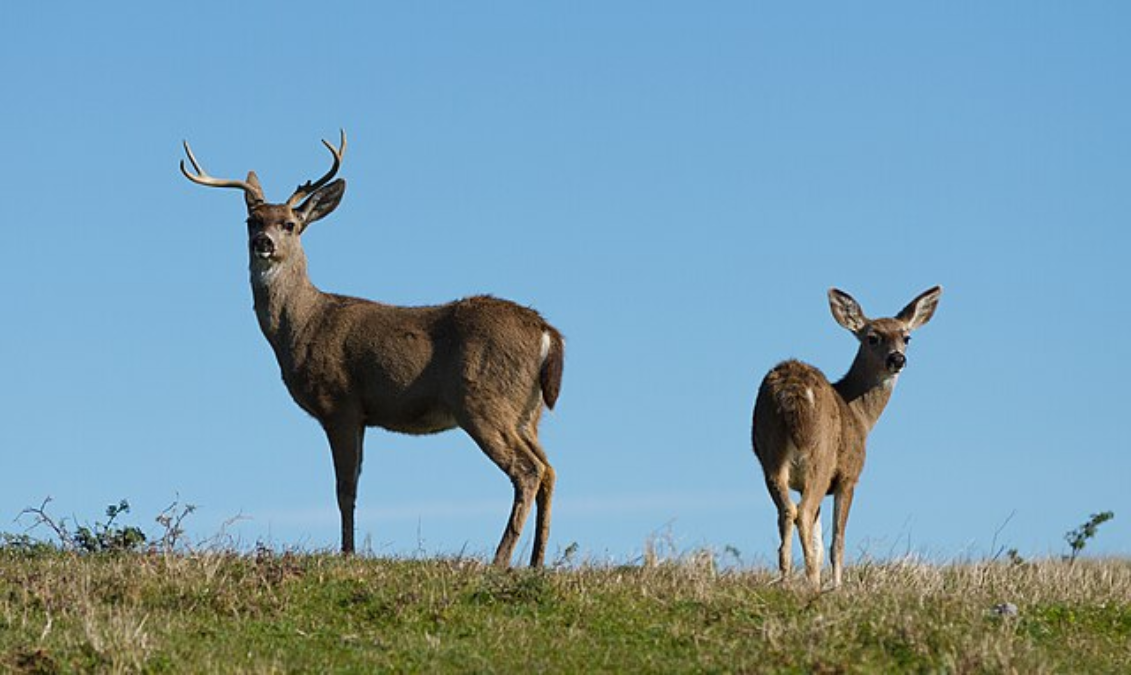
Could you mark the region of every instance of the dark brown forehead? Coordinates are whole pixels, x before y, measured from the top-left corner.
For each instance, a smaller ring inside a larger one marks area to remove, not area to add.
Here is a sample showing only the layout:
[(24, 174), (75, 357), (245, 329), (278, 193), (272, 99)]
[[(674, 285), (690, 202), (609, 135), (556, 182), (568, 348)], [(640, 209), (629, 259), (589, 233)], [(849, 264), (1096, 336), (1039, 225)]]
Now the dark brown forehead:
[(881, 318), (870, 321), (869, 327), (875, 332), (888, 336), (902, 335), (906, 334), (908, 330), (906, 325), (900, 320), (893, 318)]
[(254, 207), (249, 210), (248, 218), (249, 222), (254, 221), (264, 224), (279, 222), (294, 218), (294, 213), (292, 209), (283, 204), (271, 204), (263, 203)]

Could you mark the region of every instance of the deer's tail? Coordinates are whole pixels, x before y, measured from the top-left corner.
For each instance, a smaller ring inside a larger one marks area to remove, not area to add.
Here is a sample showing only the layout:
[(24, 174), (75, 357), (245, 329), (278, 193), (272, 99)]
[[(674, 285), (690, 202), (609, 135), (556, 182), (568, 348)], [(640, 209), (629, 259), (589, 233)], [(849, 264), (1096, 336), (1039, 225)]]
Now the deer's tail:
[(564, 361), (564, 340), (561, 334), (555, 329), (547, 324), (544, 327), (542, 335), (542, 360), (539, 373), (539, 381), (543, 400), (548, 408), (553, 409), (560, 392)]

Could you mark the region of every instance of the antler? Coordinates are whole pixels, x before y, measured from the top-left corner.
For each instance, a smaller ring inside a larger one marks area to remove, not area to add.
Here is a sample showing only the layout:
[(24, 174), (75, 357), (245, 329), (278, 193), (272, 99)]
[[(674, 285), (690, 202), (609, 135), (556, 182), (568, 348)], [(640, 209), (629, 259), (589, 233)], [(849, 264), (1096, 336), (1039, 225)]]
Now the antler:
[(331, 180), (338, 172), (346, 146), (346, 135), (343, 128), (340, 132), (340, 146), (337, 150), (323, 138), (322, 142), (332, 154), (334, 158), (333, 164), (329, 172), (313, 183), (310, 181), (298, 186), (293, 194), (287, 201), (287, 206), (293, 208), (301, 201)]
[(230, 179), (220, 179), (210, 176), (199, 164), (186, 139), (183, 143), (187, 156), (196, 172), (195, 176), (186, 169), (184, 159), (180, 163), (180, 168), (185, 177), (195, 183), (210, 187), (240, 188), (248, 195), (259, 201), (264, 201), (261, 189), (257, 186), (245, 181)]

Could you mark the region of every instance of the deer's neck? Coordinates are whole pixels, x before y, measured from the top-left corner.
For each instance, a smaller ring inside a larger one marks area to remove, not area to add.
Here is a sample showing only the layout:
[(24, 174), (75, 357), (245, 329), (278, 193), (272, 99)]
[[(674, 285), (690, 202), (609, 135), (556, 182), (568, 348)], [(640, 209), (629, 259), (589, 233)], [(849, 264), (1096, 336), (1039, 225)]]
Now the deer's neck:
[(877, 373), (874, 368), (867, 366), (859, 354), (847, 374), (833, 386), (868, 431), (872, 429), (880, 417), (890, 398), (898, 377), (886, 372)]
[(309, 280), (305, 256), (300, 252), (264, 270), (254, 260), (251, 265), (251, 283), (253, 291), (255, 311), (262, 331), (277, 352), (290, 349), (301, 340), (311, 326), (311, 320), (317, 313), (322, 300), (322, 294)]

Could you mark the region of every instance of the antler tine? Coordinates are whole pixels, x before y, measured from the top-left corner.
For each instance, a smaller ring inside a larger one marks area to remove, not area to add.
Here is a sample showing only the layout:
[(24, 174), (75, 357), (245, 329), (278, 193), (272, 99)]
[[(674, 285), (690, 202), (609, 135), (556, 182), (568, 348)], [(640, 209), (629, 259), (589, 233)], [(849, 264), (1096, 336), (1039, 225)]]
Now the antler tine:
[(346, 147), (346, 132), (341, 128), (340, 133), (340, 146), (336, 149), (327, 141), (323, 138), (322, 142), (332, 154), (334, 159), (332, 166), (326, 174), (314, 182), (309, 181), (298, 186), (293, 194), (287, 201), (287, 205), (292, 208), (303, 199), (330, 181), (339, 170)]
[(186, 169), (184, 159), (180, 163), (180, 168), (184, 176), (194, 183), (210, 187), (238, 188), (257, 198), (262, 199), (260, 191), (249, 183), (244, 181), (229, 179), (220, 179), (212, 177), (203, 169), (193, 153), (189, 144), (186, 139), (183, 143), (188, 158), (196, 172), (195, 176)]

